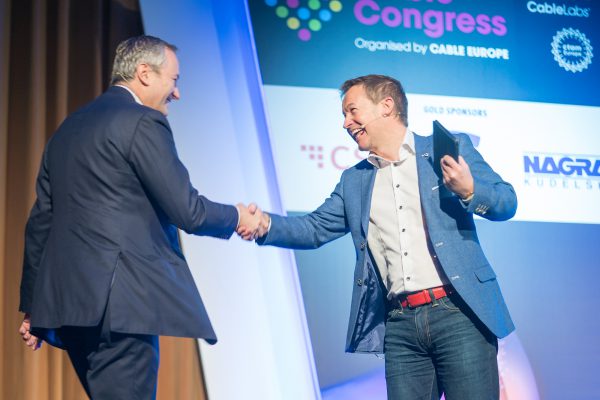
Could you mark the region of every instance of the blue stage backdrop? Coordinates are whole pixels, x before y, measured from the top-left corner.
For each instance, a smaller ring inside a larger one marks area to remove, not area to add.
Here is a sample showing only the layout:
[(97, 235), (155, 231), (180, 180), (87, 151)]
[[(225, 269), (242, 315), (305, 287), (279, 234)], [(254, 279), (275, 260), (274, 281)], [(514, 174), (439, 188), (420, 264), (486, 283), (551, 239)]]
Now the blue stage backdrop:
[[(341, 102), (337, 88), (346, 79), (373, 73), (392, 75), (402, 81), (409, 96), (409, 127), (419, 134), (430, 134), (432, 121), (437, 118), (452, 131), (469, 133), (483, 156), (507, 180), (516, 187), (520, 208), (514, 220), (500, 224), (477, 220), (481, 240), (496, 272), (518, 330), (500, 343), (499, 357), (503, 399), (600, 399), (600, 388), (595, 372), (600, 362), (599, 321), (596, 308), (600, 303), (598, 245), (600, 237), (600, 72), (597, 54), (600, 36), (600, 11), (591, 0), (529, 1), (449, 0), (250, 0), (248, 5), (262, 80), (270, 139), (282, 204), (290, 215), (312, 211), (331, 193), (343, 170), (364, 157), (342, 128)], [(317, 250), (295, 252), (316, 365), (323, 398), (385, 398), (382, 375), (383, 361), (373, 356), (344, 354), (344, 341), (352, 288), (353, 250), (348, 237)]]

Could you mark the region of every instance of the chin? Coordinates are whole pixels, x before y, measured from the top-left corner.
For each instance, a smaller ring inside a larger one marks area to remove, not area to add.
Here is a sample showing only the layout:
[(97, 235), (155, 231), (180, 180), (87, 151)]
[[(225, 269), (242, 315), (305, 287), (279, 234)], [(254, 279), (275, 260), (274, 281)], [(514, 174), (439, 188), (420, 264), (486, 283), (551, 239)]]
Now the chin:
[(367, 144), (365, 144), (357, 143), (359, 151), (370, 151), (370, 146)]

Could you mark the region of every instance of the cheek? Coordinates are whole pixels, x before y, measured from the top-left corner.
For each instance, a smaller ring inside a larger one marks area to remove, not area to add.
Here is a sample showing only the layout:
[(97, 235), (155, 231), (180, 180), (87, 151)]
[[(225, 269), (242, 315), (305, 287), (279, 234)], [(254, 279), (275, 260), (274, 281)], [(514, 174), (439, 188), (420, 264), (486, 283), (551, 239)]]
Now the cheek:
[(165, 93), (169, 92), (169, 94), (172, 89), (172, 81), (170, 80), (165, 80), (162, 85), (162, 89), (163, 93)]
[(350, 123), (360, 124), (361, 119), (360, 114), (356, 113), (357, 114), (352, 114), (348, 116), (347, 121)]
[(369, 120), (369, 118), (364, 115), (366, 114), (362, 113), (359, 113), (354, 116), (354, 119), (357, 123), (362, 124)]

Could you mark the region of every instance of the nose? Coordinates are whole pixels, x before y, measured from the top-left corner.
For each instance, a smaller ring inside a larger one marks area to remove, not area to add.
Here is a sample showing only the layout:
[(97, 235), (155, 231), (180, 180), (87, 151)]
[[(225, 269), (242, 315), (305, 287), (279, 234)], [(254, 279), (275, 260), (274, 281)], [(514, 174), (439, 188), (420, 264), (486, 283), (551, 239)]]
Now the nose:
[(171, 95), (171, 99), (175, 100), (179, 100), (180, 98), (180, 92), (178, 86), (177, 88), (176, 86)]
[(344, 117), (343, 128), (345, 129), (349, 129), (353, 121), (349, 115), (347, 115)]

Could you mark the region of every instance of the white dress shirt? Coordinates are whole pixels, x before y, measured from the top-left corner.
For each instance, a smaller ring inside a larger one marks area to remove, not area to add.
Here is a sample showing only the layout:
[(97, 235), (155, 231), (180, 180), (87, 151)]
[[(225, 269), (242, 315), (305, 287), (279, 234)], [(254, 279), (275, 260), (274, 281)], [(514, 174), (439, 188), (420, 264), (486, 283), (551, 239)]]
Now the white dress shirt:
[(423, 217), (420, 199), (414, 143), (414, 134), (407, 130), (404, 141), (400, 148), (398, 159), (394, 161), (386, 160), (372, 153), (368, 156), (368, 161), (377, 168), (372, 197), (367, 241), (387, 290), (389, 299), (403, 293), (412, 292), (439, 286), (448, 283), (432, 248)]

